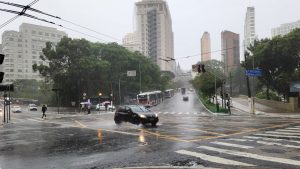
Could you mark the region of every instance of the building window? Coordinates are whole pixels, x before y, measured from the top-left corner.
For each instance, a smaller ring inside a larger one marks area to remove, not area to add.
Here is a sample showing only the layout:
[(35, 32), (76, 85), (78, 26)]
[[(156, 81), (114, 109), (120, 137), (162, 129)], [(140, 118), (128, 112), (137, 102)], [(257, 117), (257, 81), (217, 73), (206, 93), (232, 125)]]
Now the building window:
[(32, 59), (37, 59), (37, 56), (32, 56)]
[(39, 32), (39, 35), (43, 35), (43, 33), (41, 32)]
[(9, 38), (10, 41), (14, 41), (14, 38)]
[(18, 72), (22, 72), (22, 69), (18, 69)]
[(18, 44), (18, 47), (22, 47), (22, 44)]
[(35, 32), (33, 29), (32, 34), (36, 34), (36, 30)]
[(18, 42), (22, 42), (22, 39), (18, 39)]
[(10, 69), (10, 72), (14, 72), (14, 69)]
[(36, 51), (32, 51), (32, 54), (36, 54)]
[(45, 36), (49, 36), (49, 33), (45, 33)]
[(22, 55), (18, 55), (18, 58), (22, 58)]

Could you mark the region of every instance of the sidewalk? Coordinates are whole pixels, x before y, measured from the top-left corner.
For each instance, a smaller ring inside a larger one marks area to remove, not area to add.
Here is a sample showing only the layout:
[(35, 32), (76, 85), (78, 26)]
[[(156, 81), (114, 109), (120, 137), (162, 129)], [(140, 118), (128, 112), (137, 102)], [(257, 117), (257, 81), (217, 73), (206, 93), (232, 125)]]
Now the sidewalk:
[[(278, 109), (273, 108), (256, 102), (255, 105), (255, 114), (264, 114), (282, 116), (295, 115), (300, 116), (300, 112), (297, 113), (293, 112), (288, 112), (284, 110)], [(248, 98), (244, 96), (241, 96), (237, 97), (233, 97), (232, 100), (233, 107), (242, 111), (250, 113), (250, 108), (248, 104)]]

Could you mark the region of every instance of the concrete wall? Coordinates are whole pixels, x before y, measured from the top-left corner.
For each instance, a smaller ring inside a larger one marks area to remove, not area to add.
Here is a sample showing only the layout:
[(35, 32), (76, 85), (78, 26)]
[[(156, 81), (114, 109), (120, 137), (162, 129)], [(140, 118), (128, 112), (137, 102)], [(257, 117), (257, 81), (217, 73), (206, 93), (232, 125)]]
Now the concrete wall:
[(281, 102), (270, 100), (260, 99), (256, 98), (255, 101), (261, 104), (274, 108), (280, 109), (291, 112), (291, 111), (294, 112), (299, 112), (300, 109), (298, 107), (298, 98), (296, 97), (290, 97), (289, 99), (289, 103)]

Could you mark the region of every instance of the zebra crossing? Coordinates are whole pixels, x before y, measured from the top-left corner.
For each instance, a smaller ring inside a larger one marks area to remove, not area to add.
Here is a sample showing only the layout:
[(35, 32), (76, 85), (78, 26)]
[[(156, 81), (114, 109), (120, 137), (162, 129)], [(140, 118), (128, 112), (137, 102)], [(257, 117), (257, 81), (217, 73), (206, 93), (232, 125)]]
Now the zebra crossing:
[[(300, 126), (296, 126), (292, 127), (288, 127), (279, 129), (275, 129), (272, 131), (264, 131), (262, 132), (244, 136), (240, 136), (240, 138), (224, 138), (205, 143), (191, 150), (178, 150), (174, 153), (188, 157), (192, 157), (197, 158), (208, 165), (213, 167), (218, 166), (223, 166), (227, 168), (231, 166), (240, 167), (252, 167), (259, 168), (266, 167), (266, 165), (279, 167), (292, 168), (300, 168), (300, 158), (299, 154), (300, 146)], [(282, 153), (278, 154), (274, 153), (270, 150), (276, 150), (281, 150)], [(270, 152), (263, 150), (269, 150)]]
[(191, 115), (204, 116), (208, 116), (210, 115), (204, 112), (157, 112), (157, 114), (162, 115), (169, 115), (167, 114), (176, 115)]

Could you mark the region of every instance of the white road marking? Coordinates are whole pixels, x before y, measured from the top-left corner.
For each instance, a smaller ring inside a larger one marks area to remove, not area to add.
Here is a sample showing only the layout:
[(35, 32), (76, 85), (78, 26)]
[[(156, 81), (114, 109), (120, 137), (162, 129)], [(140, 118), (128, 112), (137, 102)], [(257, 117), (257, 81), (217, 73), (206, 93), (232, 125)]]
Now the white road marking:
[(266, 131), (268, 132), (264, 132), (270, 134), (275, 134), (288, 135), (296, 136), (300, 136), (300, 133), (294, 133), (282, 132), (270, 131)]
[(215, 163), (226, 165), (244, 166), (255, 166), (255, 165), (244, 163), (236, 161), (223, 158), (219, 157), (213, 156), (208, 155), (196, 152), (194, 152), (183, 150), (179, 150), (174, 152), (185, 155), (197, 157), (203, 160)]
[(300, 129), (300, 126), (293, 126), (295, 127)]
[(180, 112), (176, 114), (178, 114), (179, 115), (183, 113), (181, 112)]
[(277, 146), (281, 146), (291, 148), (300, 148), (300, 146), (290, 145), (286, 144), (288, 145), (277, 143), (271, 142), (257, 141), (257, 143), (267, 145)]
[(225, 140), (228, 140), (240, 142), (243, 142), (252, 141), (254, 140), (242, 139), (241, 139), (230, 138)]
[(195, 166), (189, 166), (191, 167), (185, 166), (145, 166), (131, 167), (115, 168), (112, 169), (219, 169), (221, 168), (216, 168), (206, 167), (199, 165)]
[(259, 159), (257, 160), (268, 161), (278, 163), (286, 164), (291, 165), (300, 166), (300, 161), (298, 160), (294, 160), (282, 158), (266, 156), (250, 153), (245, 152), (235, 151), (224, 149), (217, 148), (206, 146), (200, 146), (197, 148), (204, 149), (221, 153), (223, 153), (231, 155), (243, 157), (248, 158)]
[(207, 114), (203, 112), (201, 112), (201, 115), (206, 116)]
[(171, 112), (171, 114), (175, 114), (175, 112)]
[(300, 130), (299, 128), (291, 127), (285, 129), (294, 130)]
[(189, 115), (190, 113), (191, 112), (187, 112), (183, 114)]
[(168, 114), (170, 112), (165, 112), (162, 114)]
[(255, 147), (242, 145), (229, 143), (224, 142), (220, 142), (216, 141), (215, 142), (211, 142), (211, 143), (219, 145), (227, 146), (232, 147), (239, 148), (248, 149), (253, 148)]
[(296, 138), (300, 139), (300, 137), (296, 136), (287, 135), (283, 135), (269, 134), (255, 134), (253, 135), (260, 136), (274, 137), (289, 138)]
[(274, 131), (285, 132), (291, 132), (300, 133), (300, 129), (299, 131), (295, 130), (283, 129), (279, 129)]
[(254, 139), (260, 139), (270, 141), (284, 141), (294, 143), (299, 143), (300, 145), (300, 141), (291, 140), (281, 139), (270, 138), (264, 137), (260, 137), (248, 136), (244, 136), (245, 138)]
[(195, 112), (192, 114), (196, 115), (199, 113)]

